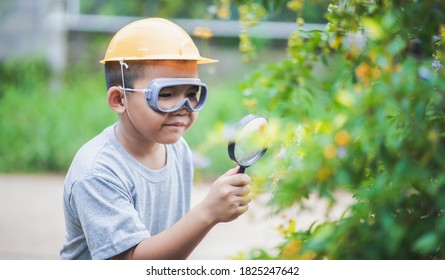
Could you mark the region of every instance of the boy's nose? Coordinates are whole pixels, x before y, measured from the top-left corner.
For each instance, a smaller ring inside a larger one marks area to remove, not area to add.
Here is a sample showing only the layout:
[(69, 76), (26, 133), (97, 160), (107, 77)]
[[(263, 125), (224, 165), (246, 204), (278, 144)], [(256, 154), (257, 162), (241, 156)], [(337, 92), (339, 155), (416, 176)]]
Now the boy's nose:
[(183, 107), (171, 113), (174, 115), (179, 116), (185, 116), (190, 114), (190, 113), (189, 109), (184, 106)]

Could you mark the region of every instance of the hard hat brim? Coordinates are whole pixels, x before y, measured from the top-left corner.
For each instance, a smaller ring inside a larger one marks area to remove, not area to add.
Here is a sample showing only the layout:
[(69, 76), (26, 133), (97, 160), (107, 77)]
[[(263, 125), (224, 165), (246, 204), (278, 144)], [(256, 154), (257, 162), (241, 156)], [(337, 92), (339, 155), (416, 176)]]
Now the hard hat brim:
[(163, 56), (159, 56), (155, 57), (141, 57), (122, 57), (120, 58), (116, 57), (105, 59), (105, 58), (99, 61), (101, 64), (105, 64), (107, 62), (116, 61), (141, 61), (146, 60), (144, 61), (157, 60), (182, 60), (197, 61), (198, 64), (207, 64), (219, 62), (219, 60), (212, 59), (204, 57), (201, 57), (197, 59), (196, 58), (192, 58), (188, 59), (183, 57), (175, 59), (170, 56), (162, 57)]

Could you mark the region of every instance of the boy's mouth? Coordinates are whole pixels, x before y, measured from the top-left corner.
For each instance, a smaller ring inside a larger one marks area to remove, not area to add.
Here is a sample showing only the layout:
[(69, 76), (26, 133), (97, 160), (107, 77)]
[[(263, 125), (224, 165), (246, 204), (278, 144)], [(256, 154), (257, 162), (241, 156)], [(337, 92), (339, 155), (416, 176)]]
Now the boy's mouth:
[(169, 123), (165, 124), (165, 126), (174, 127), (181, 127), (186, 126), (186, 123), (182, 122), (172, 122), (174, 123)]

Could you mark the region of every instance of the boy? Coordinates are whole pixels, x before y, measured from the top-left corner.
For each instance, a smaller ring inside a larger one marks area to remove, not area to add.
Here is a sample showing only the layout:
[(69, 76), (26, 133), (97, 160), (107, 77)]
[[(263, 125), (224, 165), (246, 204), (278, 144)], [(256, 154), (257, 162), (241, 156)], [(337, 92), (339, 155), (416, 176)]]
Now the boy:
[(230, 221), (247, 211), (250, 200), (250, 178), (244, 174), (237, 174), (238, 168), (231, 169), (215, 181), (205, 199), (189, 211), (190, 193), (193, 177), (191, 152), (182, 136), (194, 123), (207, 97), (207, 87), (198, 78), (198, 64), (217, 61), (201, 57), (191, 38), (181, 27), (165, 19), (151, 18), (131, 23), (123, 28), (113, 37), (104, 58), (108, 103), (111, 109), (119, 115), (119, 120), (83, 146), (76, 155), (66, 176), (64, 194), (64, 207), (67, 235), (61, 254), (61, 259), (185, 259), (217, 223)]

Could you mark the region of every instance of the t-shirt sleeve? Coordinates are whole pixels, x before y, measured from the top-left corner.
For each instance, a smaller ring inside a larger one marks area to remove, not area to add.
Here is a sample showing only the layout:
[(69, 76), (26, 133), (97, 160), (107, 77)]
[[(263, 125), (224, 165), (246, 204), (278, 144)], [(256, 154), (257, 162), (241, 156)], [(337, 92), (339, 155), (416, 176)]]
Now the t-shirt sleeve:
[(77, 213), (78, 218), (84, 231), (87, 244), (93, 259), (107, 259), (119, 254), (133, 247), (151, 235), (141, 221), (138, 213), (134, 207), (131, 195), (123, 186), (100, 177), (91, 176), (76, 182), (73, 186), (70, 201), (71, 206)]

